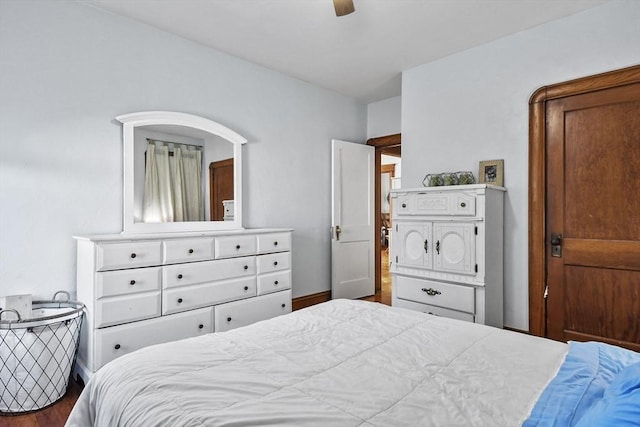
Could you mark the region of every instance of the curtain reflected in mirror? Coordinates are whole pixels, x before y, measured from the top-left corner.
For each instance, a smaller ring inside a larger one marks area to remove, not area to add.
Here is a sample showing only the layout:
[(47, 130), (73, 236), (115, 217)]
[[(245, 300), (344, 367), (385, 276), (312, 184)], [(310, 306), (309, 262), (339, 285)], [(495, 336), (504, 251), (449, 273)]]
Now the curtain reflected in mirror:
[(159, 222), (204, 221), (204, 212), (201, 187), (202, 165), (202, 150), (199, 146), (180, 144), (173, 142), (147, 139), (148, 143), (145, 158), (145, 184), (143, 210), (143, 221), (148, 223)]

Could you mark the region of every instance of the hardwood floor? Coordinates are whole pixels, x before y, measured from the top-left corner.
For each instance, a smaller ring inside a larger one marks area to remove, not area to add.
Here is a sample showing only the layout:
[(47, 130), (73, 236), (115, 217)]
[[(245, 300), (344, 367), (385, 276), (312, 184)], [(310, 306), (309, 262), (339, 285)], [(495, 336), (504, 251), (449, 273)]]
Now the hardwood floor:
[(362, 298), (363, 300), (370, 301), (378, 302), (387, 305), (391, 306), (391, 291), (392, 287), (391, 282), (391, 276), (389, 272), (389, 255), (386, 249), (384, 247), (382, 250), (382, 261), (381, 272), (381, 292), (369, 297)]
[(22, 415), (0, 415), (0, 427), (63, 427), (70, 413), (82, 390), (83, 385), (72, 379), (65, 395), (61, 400), (47, 408), (37, 411)]

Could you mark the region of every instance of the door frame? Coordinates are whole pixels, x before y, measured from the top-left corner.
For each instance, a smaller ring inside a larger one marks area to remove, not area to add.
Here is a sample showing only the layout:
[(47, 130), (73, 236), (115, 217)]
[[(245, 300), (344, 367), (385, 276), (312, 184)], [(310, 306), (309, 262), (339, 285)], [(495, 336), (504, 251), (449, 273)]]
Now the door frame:
[(374, 279), (374, 289), (376, 293), (381, 292), (381, 242), (379, 236), (382, 225), (381, 216), (381, 202), (380, 198), (381, 190), (381, 157), (383, 153), (389, 150), (397, 150), (397, 154), (401, 154), (401, 134), (400, 133), (379, 137), (367, 139), (367, 145), (375, 147), (375, 153), (374, 157), (375, 161), (374, 177), (375, 181), (375, 202), (374, 210), (375, 214), (374, 225), (377, 238), (374, 238), (374, 260), (375, 264)]
[(542, 87), (535, 91), (529, 100), (529, 237), (529, 332), (534, 335), (541, 336), (546, 336), (546, 320), (547, 314), (545, 296), (547, 266), (546, 261), (546, 160), (546, 102), (551, 100), (590, 92), (633, 84), (640, 83), (640, 65), (630, 67)]

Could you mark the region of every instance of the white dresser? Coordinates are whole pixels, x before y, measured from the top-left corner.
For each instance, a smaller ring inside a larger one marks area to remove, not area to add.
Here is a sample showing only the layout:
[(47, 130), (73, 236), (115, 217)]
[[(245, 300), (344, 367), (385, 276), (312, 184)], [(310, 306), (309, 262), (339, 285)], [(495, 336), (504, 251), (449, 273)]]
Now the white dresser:
[(112, 235), (77, 236), (77, 299), (86, 304), (87, 310), (79, 349), (77, 371), (86, 382), (92, 374), (106, 363), (122, 355), (146, 346), (214, 332), (224, 331), (289, 312), (291, 311), (291, 230), (275, 229), (255, 229), (238, 231), (203, 233), (172, 233), (134, 236)]
[(391, 243), (392, 305), (487, 325), (503, 328), (503, 208), (504, 188), (482, 184), (392, 190), (392, 236)]

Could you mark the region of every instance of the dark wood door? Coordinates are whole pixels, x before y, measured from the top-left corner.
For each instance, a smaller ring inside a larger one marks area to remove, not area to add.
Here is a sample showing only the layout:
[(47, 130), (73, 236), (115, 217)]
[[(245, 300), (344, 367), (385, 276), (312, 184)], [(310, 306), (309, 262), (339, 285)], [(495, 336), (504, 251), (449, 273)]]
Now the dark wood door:
[(223, 221), (224, 213), (223, 200), (234, 200), (234, 158), (229, 159), (223, 160), (211, 163), (209, 167), (210, 191), (210, 216), (212, 221)]
[(628, 85), (549, 100), (546, 106), (546, 259), (548, 291), (546, 325), (547, 337), (559, 340), (598, 340), (640, 350), (640, 83)]

